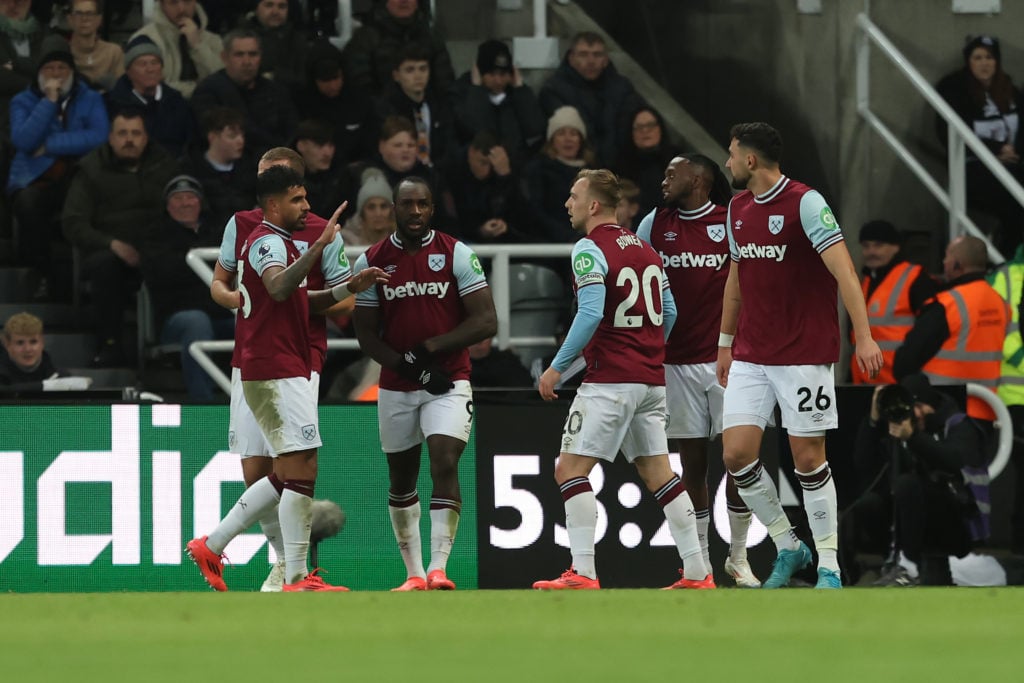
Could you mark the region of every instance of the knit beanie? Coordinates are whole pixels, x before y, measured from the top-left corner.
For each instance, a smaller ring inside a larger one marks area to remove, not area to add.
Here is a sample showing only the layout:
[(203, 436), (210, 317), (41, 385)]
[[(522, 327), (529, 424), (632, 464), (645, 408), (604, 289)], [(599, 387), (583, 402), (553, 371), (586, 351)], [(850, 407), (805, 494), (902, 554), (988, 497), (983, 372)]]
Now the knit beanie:
[(392, 201), (393, 191), (382, 172), (376, 169), (367, 169), (362, 178), (362, 184), (358, 193), (357, 198), (356, 213), (360, 216), (364, 206), (371, 198), (380, 197), (385, 198), (389, 203)]
[(135, 59), (145, 55), (155, 55), (163, 63), (163, 55), (161, 49), (149, 37), (142, 35), (135, 38), (129, 42), (126, 48), (124, 60), (125, 68), (129, 67)]
[(587, 131), (586, 126), (577, 109), (571, 106), (563, 106), (556, 109), (548, 121), (547, 130), (547, 139), (550, 140), (558, 129), (567, 127), (577, 130), (585, 140), (587, 136)]
[(864, 224), (861, 229), (859, 235), (859, 242), (873, 241), (897, 245), (901, 245), (903, 241), (902, 236), (896, 227), (890, 222), (883, 220), (873, 220)]
[(37, 71), (48, 63), (57, 61), (66, 63), (73, 71), (75, 67), (74, 60), (68, 42), (61, 37), (56, 35), (52, 35), (47, 37), (42, 41), (41, 48), (41, 57), (37, 64)]

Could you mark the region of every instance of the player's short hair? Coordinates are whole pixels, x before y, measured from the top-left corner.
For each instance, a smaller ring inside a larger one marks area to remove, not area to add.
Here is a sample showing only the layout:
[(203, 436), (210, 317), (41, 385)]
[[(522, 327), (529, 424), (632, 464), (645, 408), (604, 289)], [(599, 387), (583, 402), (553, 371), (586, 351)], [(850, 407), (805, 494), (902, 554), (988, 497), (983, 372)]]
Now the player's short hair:
[(721, 206), (727, 206), (732, 196), (731, 186), (728, 180), (717, 163), (705, 155), (697, 153), (680, 154), (679, 157), (687, 160), (692, 166), (700, 168), (705, 180), (708, 184), (709, 198), (712, 203)]
[(407, 117), (392, 115), (385, 118), (381, 126), (379, 137), (379, 141), (383, 142), (389, 140), (401, 132), (407, 132), (415, 139), (417, 136), (415, 125)]
[(292, 188), (304, 186), (304, 176), (289, 166), (273, 166), (258, 175), (256, 189), (258, 202), (264, 209), (269, 198), (282, 195)]
[(737, 140), (738, 144), (754, 150), (764, 159), (775, 164), (780, 163), (782, 150), (782, 139), (780, 133), (769, 124), (761, 122), (735, 124), (730, 131), (730, 138)]
[(428, 196), (432, 203), (433, 199), (433, 192), (430, 183), (422, 177), (413, 175), (402, 179), (395, 185), (393, 193), (393, 203), (397, 205), (398, 201), (398, 194), (403, 185), (422, 185), (427, 191)]
[(98, 12), (102, 13), (104, 9), (104, 4), (103, 0), (73, 0), (69, 3), (69, 7), (73, 8), (76, 3), (80, 2), (84, 2), (88, 1), (94, 3)]
[(244, 113), (236, 109), (224, 106), (215, 106), (207, 109), (200, 115), (200, 123), (203, 134), (218, 133), (229, 127), (235, 127), (244, 130), (246, 118)]
[(580, 43), (593, 44), (600, 44), (606, 46), (606, 42), (603, 36), (597, 33), (590, 31), (580, 31), (573, 36), (571, 40), (571, 50), (575, 50)]
[(608, 210), (614, 211), (623, 196), (619, 179), (614, 173), (607, 169), (581, 169), (574, 180), (574, 185), (577, 180), (588, 179), (588, 193)]
[(275, 163), (283, 161), (291, 168), (304, 177), (305, 169), (305, 163), (301, 155), (294, 149), (287, 147), (275, 147), (270, 149), (261, 156), (260, 163)]
[(224, 35), (222, 39), (222, 48), (224, 53), (230, 53), (235, 41), (245, 39), (255, 39), (261, 51), (262, 49), (262, 40), (259, 34), (251, 28), (235, 28)]
[(34, 336), (43, 334), (43, 323), (41, 319), (34, 315), (27, 312), (20, 312), (9, 317), (6, 321), (3, 327), (3, 337), (6, 341), (10, 341), (14, 335), (29, 336)]

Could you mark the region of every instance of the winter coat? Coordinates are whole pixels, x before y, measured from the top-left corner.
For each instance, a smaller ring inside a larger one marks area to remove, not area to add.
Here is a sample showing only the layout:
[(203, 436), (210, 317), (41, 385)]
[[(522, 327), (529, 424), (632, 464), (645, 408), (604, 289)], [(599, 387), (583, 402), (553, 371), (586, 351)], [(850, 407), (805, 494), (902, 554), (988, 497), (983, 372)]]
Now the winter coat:
[(79, 169), (71, 183), (62, 214), (63, 232), (70, 243), (86, 252), (108, 249), (112, 240), (116, 239), (138, 246), (150, 224), (159, 218), (165, 207), (163, 192), (168, 181), (178, 173), (178, 164), (160, 145), (148, 145), (142, 156), (138, 169), (131, 171), (116, 159), (109, 144), (105, 143), (81, 159)]
[(567, 56), (542, 88), (539, 95), (540, 104), (546, 115), (550, 117), (556, 109), (562, 106), (573, 106), (578, 110), (587, 127), (587, 138), (594, 147), (602, 163), (612, 163), (618, 156), (618, 150), (622, 142), (621, 133), (628, 126), (627, 115), (642, 103), (631, 82), (619, 73), (611, 62), (595, 81), (588, 81), (569, 65)]
[[(55, 103), (46, 98), (35, 84), (15, 96), (10, 104), (11, 138), (16, 151), (11, 166), (7, 189), (12, 192), (25, 188), (51, 168), (59, 158), (79, 158), (105, 142), (109, 132), (109, 123), (102, 96), (77, 78), (65, 103)], [(45, 153), (37, 156), (36, 151), (45, 145)], [(64, 110), (64, 121), (60, 119), (61, 106)]]
[(177, 26), (172, 23), (158, 6), (153, 13), (153, 19), (133, 34), (128, 42), (140, 35), (148, 36), (161, 50), (163, 57), (163, 71), (165, 82), (182, 93), (185, 98), (190, 98), (198, 81), (215, 72), (223, 66), (221, 58), (222, 40), (220, 36), (207, 30), (208, 18), (201, 5), (196, 4), (194, 20), (200, 28), (200, 38), (197, 46), (190, 47), (189, 53), (195, 65), (198, 76), (197, 80), (181, 81), (182, 64), (179, 38), (181, 34)]
[(421, 9), (408, 21), (400, 22), (387, 13), (383, 2), (379, 2), (374, 8), (368, 22), (356, 30), (343, 52), (345, 77), (347, 82), (351, 82), (376, 94), (381, 92), (384, 86), (392, 81), (395, 57), (409, 44), (418, 44), (430, 54), (430, 86), (437, 94), (446, 94), (454, 79), (454, 72), (445, 42), (432, 28), (426, 14)]
[(176, 158), (185, 153), (188, 146), (197, 136), (197, 127), (192, 111), (183, 95), (165, 82), (160, 83), (160, 100), (144, 101), (135, 93), (128, 77), (123, 75), (107, 95), (107, 101), (111, 110), (123, 107), (138, 108), (142, 110), (147, 132), (151, 141), (157, 142)]

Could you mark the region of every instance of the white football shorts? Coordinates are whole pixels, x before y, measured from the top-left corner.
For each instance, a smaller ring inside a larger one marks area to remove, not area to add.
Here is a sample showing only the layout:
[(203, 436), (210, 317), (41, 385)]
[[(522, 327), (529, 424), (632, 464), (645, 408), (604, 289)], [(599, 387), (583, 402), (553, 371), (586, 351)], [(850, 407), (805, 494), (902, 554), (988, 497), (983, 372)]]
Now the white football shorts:
[(823, 436), (826, 430), (838, 428), (833, 368), (832, 364), (812, 365), (769, 366), (739, 361), (733, 361), (724, 395), (723, 428), (750, 425), (763, 429), (773, 414), (776, 401), (780, 407), (782, 424), (792, 436), (804, 437)]
[(614, 461), (619, 450), (631, 464), (637, 457), (668, 454), (666, 431), (666, 387), (632, 383), (583, 383), (579, 387), (563, 429), (561, 452)]
[(399, 453), (420, 444), (428, 437), (436, 434), (449, 436), (468, 443), (472, 427), (473, 400), (470, 382), (466, 380), (456, 380), (453, 388), (443, 395), (433, 395), (425, 390), (399, 391), (380, 389), (378, 399), (378, 418), (382, 451), (386, 453)]
[(257, 423), (244, 397), (239, 367), (232, 367), (228, 441), (229, 450), (234, 453), (238, 453), (242, 458), (253, 457), (267, 457), (272, 455), (271, 449)]
[(669, 439), (713, 438), (721, 434), (724, 389), (718, 383), (716, 373), (716, 362), (675, 365), (665, 365), (666, 377), (666, 389), (668, 420), (666, 430)]
[[(256, 457), (273, 457), (273, 453), (244, 397), (239, 367), (232, 367), (229, 418), (229, 427), (228, 442), (230, 451), (239, 454), (241, 458)], [(318, 396), (320, 377), (320, 373), (313, 371), (311, 375), (311, 386), (314, 396)]]
[(317, 397), (313, 390), (313, 381), (305, 376), (279, 379), (242, 381), (243, 396), (268, 444), (271, 456), (322, 447), (318, 423)]

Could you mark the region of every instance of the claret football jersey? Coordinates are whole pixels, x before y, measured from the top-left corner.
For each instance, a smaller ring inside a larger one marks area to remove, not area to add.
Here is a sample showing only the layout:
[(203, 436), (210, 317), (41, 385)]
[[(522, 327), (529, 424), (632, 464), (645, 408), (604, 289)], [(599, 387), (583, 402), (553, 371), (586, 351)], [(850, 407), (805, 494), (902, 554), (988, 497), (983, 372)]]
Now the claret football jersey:
[(840, 347), (837, 302), (837, 282), (823, 262), (820, 254), (844, 238), (832, 211), (818, 192), (783, 175), (770, 190), (757, 197), (748, 190), (738, 194), (730, 202), (727, 226), (732, 260), (737, 262), (742, 303), (733, 348), (733, 357), (738, 360), (767, 365), (829, 364), (838, 361)]
[[(414, 253), (407, 252), (396, 234), (371, 247), (358, 258), (353, 268), (355, 274), (370, 266), (379, 267), (390, 275), (390, 280), (359, 293), (356, 299), (356, 307), (374, 307), (380, 310), (381, 339), (399, 354), (411, 349), (427, 339), (446, 333), (459, 325), (466, 316), (461, 297), (488, 287), (479, 258), (466, 244), (444, 233), (432, 230), (423, 236), (421, 248)], [(470, 360), (466, 348), (436, 355), (435, 361), (454, 381), (470, 378)], [(419, 385), (402, 378), (390, 368), (381, 368), (380, 388), (399, 391), (419, 390)]]
[(672, 207), (656, 209), (641, 221), (636, 234), (652, 246), (659, 255), (678, 309), (678, 319), (667, 342), (665, 362), (672, 365), (714, 362), (717, 358), (723, 294), (729, 268), (729, 244), (726, 232), (727, 209), (709, 202), (697, 210), (687, 211)]

